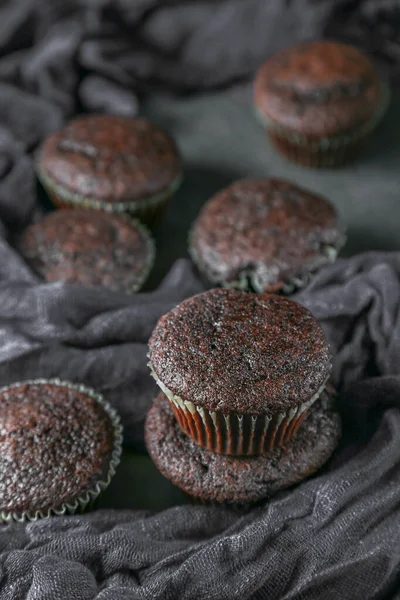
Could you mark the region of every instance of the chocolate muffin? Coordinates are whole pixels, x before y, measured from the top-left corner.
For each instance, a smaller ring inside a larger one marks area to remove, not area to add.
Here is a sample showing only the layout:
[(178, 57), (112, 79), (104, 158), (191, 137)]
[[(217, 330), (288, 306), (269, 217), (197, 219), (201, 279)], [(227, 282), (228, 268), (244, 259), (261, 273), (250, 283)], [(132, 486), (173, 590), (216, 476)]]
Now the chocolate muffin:
[(157, 383), (169, 399), (176, 418), (183, 431), (201, 446), (223, 454), (240, 455), (259, 454), (287, 444), (296, 433), (310, 408), (320, 395), (326, 385), (331, 369), (329, 347), (321, 327), (308, 310), (287, 298), (270, 294), (250, 294), (234, 290), (214, 289), (185, 300), (159, 320), (149, 340), (150, 367)]
[(175, 144), (171, 137), (159, 127), (144, 118), (133, 118), (104, 115), (85, 115), (72, 120), (66, 127), (47, 138), (38, 153), (37, 170), (39, 178), (55, 204), (64, 208), (74, 206), (104, 210), (111, 213), (124, 214), (138, 218), (147, 223), (152, 223), (171, 196), (179, 187), (182, 177), (182, 168), (181, 159)]
[(260, 178), (237, 181), (212, 197), (203, 208), (195, 222), (190, 236), (189, 247), (190, 255), (200, 271), (211, 284), (259, 292), (282, 292), (288, 294), (305, 285), (316, 271), (325, 265), (334, 261), (345, 240), (344, 229), (333, 206), (324, 198), (282, 180)]
[(323, 393), (304, 422), (296, 437), (287, 448), (274, 448), (259, 456), (243, 457), (224, 456), (199, 447), (194, 441), (183, 433), (176, 421), (170, 404), (163, 393), (158, 396), (148, 414), (145, 428), (147, 448), (152, 459), (161, 473), (190, 496), (205, 503), (249, 504), (260, 501), (271, 496), (279, 490), (289, 487), (314, 473), (330, 458), (340, 438), (341, 424), (339, 415), (334, 405), (334, 396), (333, 389)]
[(103, 286), (113, 290), (132, 292), (139, 290), (144, 283), (153, 265), (155, 252), (153, 240), (143, 225), (136, 221), (98, 211), (79, 209), (66, 211), (55, 211), (47, 215), (42, 221), (27, 228), (18, 242), (18, 249), (26, 261), (37, 274), (46, 281), (61, 281), (71, 283), (77, 283), (89, 286)]
[(382, 80), (373, 64), (364, 54), (352, 46), (328, 41), (317, 41), (295, 45), (277, 53), (262, 65), (255, 80), (255, 104), (261, 120), (266, 127), (271, 141), (278, 151), (294, 162), (313, 167), (332, 167), (340, 165), (353, 158), (364, 147), (367, 137), (376, 126), (386, 109), (389, 97), (388, 87)]
[(40, 517), (73, 513), (88, 506), (109, 483), (119, 462), (122, 442), (122, 428), (115, 412), (102, 396), (83, 386), (55, 380), (30, 381), (19, 383), (0, 389), (0, 512), (1, 520), (35, 520)]

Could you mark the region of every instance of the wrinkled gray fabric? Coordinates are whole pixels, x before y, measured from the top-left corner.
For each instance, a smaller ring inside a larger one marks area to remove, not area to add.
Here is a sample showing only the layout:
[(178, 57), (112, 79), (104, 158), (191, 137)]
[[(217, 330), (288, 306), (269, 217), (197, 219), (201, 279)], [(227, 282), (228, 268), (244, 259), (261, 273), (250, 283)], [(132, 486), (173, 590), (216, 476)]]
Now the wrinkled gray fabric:
[(13, 251), (8, 249), (8, 265), (14, 264), (16, 280), (0, 284), (0, 384), (21, 379), (56, 376), (67, 380), (80, 381), (103, 392), (116, 407), (124, 422), (126, 441), (142, 447), (144, 417), (156, 392), (156, 385), (149, 376), (147, 353), (147, 340), (159, 317), (183, 299), (201, 290), (199, 282), (190, 274), (188, 265), (183, 261), (176, 263), (164, 282), (156, 291), (138, 295), (126, 296), (119, 293), (89, 289), (76, 285), (29, 283), (30, 274), (17, 256), (10, 256)]
[[(318, 313), (332, 342), (337, 342), (336, 372), (352, 361), (358, 369), (345, 369), (349, 380), (376, 357), (381, 376), (353, 382), (341, 396), (345, 430), (343, 442), (328, 467), (317, 476), (242, 516), (228, 509), (212, 507), (181, 506), (156, 514), (139, 511), (99, 511), (89, 515), (59, 518), (27, 525), (9, 525), (0, 532), (0, 587), (2, 598), (57, 599), (72, 598), (93, 599), (180, 598), (201, 599), (244, 598), (337, 599), (395, 598), (400, 588), (400, 515), (398, 493), (400, 482), (400, 394), (398, 322), (399, 304), (399, 256), (369, 255), (340, 262), (317, 278), (311, 291), (301, 294), (301, 300)], [(99, 313), (96, 305), (81, 321), (48, 330), (48, 335), (62, 335), (79, 348), (80, 331), (91, 330), (91, 317)], [(14, 328), (33, 345), (48, 336), (20, 317), (15, 319)], [(54, 317), (54, 302), (45, 294), (52, 286), (33, 287), (32, 293), (42, 293), (41, 314), (53, 315), (51, 323), (63, 321), (63, 317)], [(110, 341), (106, 316), (101, 324), (109, 357), (113, 351), (111, 344), (121, 338), (121, 331)], [(175, 277), (191, 278), (188, 265), (183, 262), (176, 266)], [(10, 361), (10, 374), (21, 374), (22, 363), (15, 359)], [(68, 357), (68, 348), (53, 348), (53, 354)], [(133, 298), (122, 310), (136, 314)], [(70, 298), (76, 289), (63, 287), (59, 292)], [(146, 350), (131, 349), (133, 357)], [(384, 299), (389, 297), (394, 299), (387, 308)], [(346, 335), (337, 335), (343, 324)], [(149, 310), (149, 326), (155, 314)], [(12, 284), (13, 291), (22, 285)]]
[[(134, 599), (138, 598), (243, 599), (249, 598), (332, 599), (395, 598), (400, 586), (400, 512), (399, 507), (400, 457), (400, 254), (371, 253), (340, 261), (320, 273), (308, 289), (296, 297), (321, 320), (333, 348), (335, 383), (347, 383), (341, 399), (345, 430), (343, 443), (328, 467), (317, 476), (243, 516), (225, 508), (181, 506), (156, 514), (138, 511), (99, 511), (89, 515), (54, 519), (27, 525), (9, 525), (0, 532), (0, 598), (15, 599)], [(10, 248), (2, 247), (14, 276), (0, 286), (0, 378), (3, 383), (27, 377), (58, 375), (94, 385), (105, 393), (121, 413), (129, 440), (138, 443), (142, 441), (143, 419), (155, 390), (146, 368), (146, 340), (158, 317), (183, 297), (201, 289), (188, 261), (178, 261), (158, 291), (129, 297), (91, 291), (72, 285), (36, 283)]]
[[(250, 75), (265, 57), (288, 42), (325, 35), (352, 40), (371, 51), (394, 74), (398, 73), (399, 53), (397, 2), (335, 0), (292, 0), (284, 3), (261, 0), (165, 0), (71, 0), (67, 1), (7, 0), (0, 3), (0, 384), (33, 377), (57, 376), (92, 385), (104, 393), (122, 415), (127, 443), (143, 448), (143, 419), (156, 391), (146, 366), (146, 341), (159, 316), (186, 297), (203, 289), (187, 260), (178, 260), (157, 290), (130, 296), (70, 285), (41, 283), (10, 246), (10, 234), (39, 214), (31, 153), (42, 139), (78, 109), (133, 115), (138, 111), (138, 95), (156, 83), (178, 90), (218, 87)], [(0, 600), (128, 600), (162, 598), (212, 599), (359, 599), (400, 597), (400, 322), (400, 254), (370, 253), (339, 261), (322, 272), (298, 298), (323, 324), (335, 355), (333, 378), (342, 391), (340, 398), (344, 420), (344, 440), (329, 465), (312, 479), (245, 514), (218, 507), (178, 506), (157, 514), (141, 511), (99, 511), (83, 516), (56, 518), (27, 525), (14, 524), (0, 527)]]
[(400, 254), (396, 253), (381, 254), (372, 252), (356, 256), (350, 260), (338, 260), (336, 264), (320, 273), (304, 292), (297, 295), (296, 300), (305, 305), (323, 325), (334, 352), (333, 377), (335, 385), (340, 387), (368, 376), (382, 374), (400, 374), (400, 317), (399, 306), (400, 288), (399, 284), (400, 264)]

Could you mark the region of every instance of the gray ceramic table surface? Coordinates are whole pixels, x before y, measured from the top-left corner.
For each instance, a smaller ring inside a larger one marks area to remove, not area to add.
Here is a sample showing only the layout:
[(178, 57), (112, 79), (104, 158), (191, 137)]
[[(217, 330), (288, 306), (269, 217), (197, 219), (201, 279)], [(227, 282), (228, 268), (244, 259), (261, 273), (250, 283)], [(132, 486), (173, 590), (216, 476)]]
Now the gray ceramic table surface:
[[(149, 285), (154, 287), (166, 273), (174, 260), (187, 255), (187, 238), (188, 228), (203, 204), (211, 195), (237, 178), (256, 176), (270, 176), (284, 178), (324, 195), (336, 206), (348, 228), (348, 241), (341, 256), (348, 256), (367, 250), (399, 250), (400, 194), (400, 94), (394, 95), (389, 111), (360, 159), (353, 164), (340, 169), (318, 171), (295, 166), (276, 154), (267, 141), (263, 130), (253, 114), (250, 88), (241, 87), (226, 92), (181, 98), (159, 95), (153, 97), (145, 106), (145, 113), (172, 133), (176, 139), (184, 158), (185, 178), (182, 187), (171, 203), (163, 221), (156, 232), (157, 260)], [(100, 507), (161, 509), (185, 501), (181, 493), (158, 473), (148, 457), (126, 451), (119, 469), (112, 483), (100, 501)]]

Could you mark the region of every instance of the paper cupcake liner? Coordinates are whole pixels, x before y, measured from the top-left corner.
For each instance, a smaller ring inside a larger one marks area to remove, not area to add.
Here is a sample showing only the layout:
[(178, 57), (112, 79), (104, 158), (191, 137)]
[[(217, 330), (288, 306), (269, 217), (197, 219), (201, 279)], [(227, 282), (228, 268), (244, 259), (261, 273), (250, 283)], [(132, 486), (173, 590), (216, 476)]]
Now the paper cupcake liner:
[[(274, 449), (258, 456), (247, 457), (223, 456), (199, 447), (196, 449), (193, 441), (180, 431), (167, 398), (162, 394), (158, 395), (147, 416), (145, 429), (147, 449), (157, 469), (189, 498), (206, 504), (210, 502), (237, 507), (246, 508), (266, 501), (280, 490), (293, 486), (314, 473), (328, 461), (337, 445), (341, 434), (341, 421), (334, 397), (327, 393), (323, 393), (319, 401), (313, 406), (298, 433), (284, 448)], [(323, 435), (315, 435), (318, 430)]]
[(341, 248), (344, 244), (346, 240), (346, 235), (344, 226), (340, 224), (341, 230), (340, 239), (336, 245), (326, 244), (324, 250), (324, 258), (321, 254), (318, 266), (296, 276), (289, 277), (287, 281), (279, 281), (274, 284), (266, 285), (257, 279), (257, 273), (252, 269), (243, 269), (238, 275), (236, 279), (227, 281), (220, 277), (209, 272), (206, 266), (200, 258), (194, 246), (192, 233), (189, 235), (188, 246), (189, 255), (206, 283), (210, 283), (228, 289), (232, 289), (243, 291), (261, 293), (281, 293), (284, 295), (290, 295), (302, 289), (309, 284), (311, 280), (320, 269), (329, 264), (335, 262)]
[(39, 165), (39, 157), (36, 158), (36, 169), (38, 177), (40, 181), (54, 205), (64, 209), (78, 207), (103, 211), (120, 215), (126, 215), (132, 218), (138, 219), (149, 226), (154, 226), (163, 213), (169, 199), (173, 196), (180, 186), (183, 179), (182, 175), (177, 176), (167, 189), (152, 196), (141, 200), (122, 202), (104, 202), (91, 197), (86, 197), (68, 190), (55, 182), (52, 178), (45, 174)]
[(333, 168), (345, 165), (357, 158), (364, 148), (371, 133), (366, 134), (361, 138), (357, 137), (354, 141), (350, 141), (345, 145), (341, 145), (339, 148), (315, 149), (312, 143), (308, 146), (306, 144), (298, 145), (294, 144), (290, 139), (285, 137), (281, 132), (278, 134), (271, 130), (268, 132), (270, 141), (276, 150), (292, 162), (308, 167), (315, 168)]
[(228, 414), (211, 411), (187, 401), (174, 394), (163, 384), (149, 364), (153, 376), (161, 389), (170, 401), (176, 419), (181, 429), (200, 446), (218, 453), (239, 456), (246, 456), (262, 454), (267, 451), (286, 445), (297, 432), (310, 408), (324, 390), (326, 383), (306, 402), (288, 411), (270, 415)]
[(105, 400), (103, 396), (92, 389), (80, 384), (76, 384), (55, 378), (51, 379), (42, 379), (28, 380), (0, 388), (0, 394), (9, 391), (22, 384), (34, 385), (50, 384), (75, 390), (89, 396), (101, 405), (112, 422), (114, 429), (114, 446), (111, 455), (108, 471), (106, 477), (97, 482), (94, 487), (89, 489), (84, 492), (72, 502), (48, 508), (44, 510), (24, 511), (21, 512), (4, 510), (0, 511), (0, 521), (7, 522), (15, 521), (19, 522), (36, 521), (41, 518), (54, 516), (71, 515), (77, 513), (83, 512), (89, 508), (97, 498), (108, 486), (115, 473), (120, 461), (122, 450), (123, 437), (122, 436), (123, 428), (120, 422), (120, 418), (112, 406)]
[(351, 132), (325, 137), (311, 138), (286, 128), (273, 121), (256, 109), (258, 117), (266, 128), (271, 142), (278, 151), (293, 162), (306, 166), (316, 168), (330, 168), (343, 165), (355, 159), (363, 149), (370, 135), (381, 120), (387, 109), (390, 101), (390, 87), (382, 81), (382, 100), (380, 108), (371, 119)]
[(191, 403), (179, 403), (175, 396), (171, 403), (175, 416), (182, 430), (198, 444), (203, 447), (218, 453), (239, 456), (259, 455), (269, 450), (286, 445), (297, 431), (311, 406), (317, 397), (285, 413), (280, 413), (271, 417), (265, 416), (240, 415), (232, 413), (227, 415), (217, 412), (213, 412), (193, 405), (188, 407)]

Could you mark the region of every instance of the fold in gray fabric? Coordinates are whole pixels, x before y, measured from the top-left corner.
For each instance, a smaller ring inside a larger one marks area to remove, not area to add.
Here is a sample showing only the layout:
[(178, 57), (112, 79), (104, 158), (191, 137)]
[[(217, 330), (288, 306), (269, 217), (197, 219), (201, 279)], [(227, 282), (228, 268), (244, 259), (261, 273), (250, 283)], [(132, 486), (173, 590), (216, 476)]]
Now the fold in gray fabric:
[[(158, 318), (182, 299), (203, 289), (187, 260), (179, 260), (156, 291), (130, 296), (65, 284), (42, 284), (9, 245), (10, 236), (34, 217), (38, 209), (32, 155), (39, 142), (79, 108), (134, 116), (138, 109), (138, 93), (157, 83), (177, 90), (210, 88), (248, 77), (271, 52), (291, 41), (327, 35), (356, 41), (376, 55), (394, 73), (398, 72), (399, 50), (395, 2), (339, 0), (243, 1), (70, 0), (65, 2), (26, 0), (7, 0), (0, 4), (0, 384), (36, 377), (59, 377), (86, 383), (102, 391), (122, 415), (127, 443), (143, 449), (143, 421), (157, 389), (146, 368), (147, 339)], [(328, 466), (313, 478), (242, 515), (224, 507), (178, 506), (157, 514), (144, 511), (98, 511), (91, 514), (0, 527), (0, 600), (128, 600), (162, 598), (209, 599), (380, 599), (400, 597), (399, 485), (400, 477), (400, 254), (371, 253), (340, 261), (321, 272), (297, 300), (307, 306), (322, 323), (335, 354), (333, 380), (342, 391), (340, 399), (344, 421), (344, 440)]]
[(84, 383), (104, 393), (117, 409), (123, 420), (126, 441), (143, 450), (143, 426), (145, 415), (156, 393), (156, 384), (149, 375), (147, 352), (147, 341), (159, 317), (185, 298), (200, 291), (202, 287), (192, 274), (186, 260), (178, 261), (162, 284), (156, 291), (129, 296), (105, 290), (91, 289), (76, 285), (31, 283), (28, 278), (34, 279), (12, 250), (8, 248), (6, 265), (13, 266), (15, 280), (0, 284), (0, 384), (18, 380), (40, 377), (59, 377), (67, 380)]
[[(223, 599), (280, 598), (301, 599), (354, 598), (394, 598), (400, 587), (399, 499), (400, 467), (400, 254), (371, 253), (340, 261), (321, 272), (297, 300), (309, 308), (324, 326), (334, 353), (334, 381), (345, 388), (340, 397), (345, 428), (343, 442), (331, 462), (317, 476), (242, 516), (227, 508), (179, 506), (157, 514), (129, 511), (99, 511), (89, 515), (53, 519), (32, 524), (6, 526), (0, 534), (0, 597), (16, 599), (142, 599), (154, 598)], [(121, 413), (129, 441), (141, 444), (144, 417), (156, 390), (146, 367), (147, 339), (158, 317), (182, 298), (202, 289), (186, 259), (178, 262), (157, 291), (129, 297), (63, 284), (37, 284), (22, 267), (17, 257), (8, 249), (10, 265), (14, 259), (14, 279), (0, 286), (0, 382), (36, 376), (60, 376), (94, 385), (105, 393)]]
[[(143, 424), (145, 415), (157, 391), (157, 386), (149, 376), (147, 364), (147, 341), (159, 317), (185, 298), (204, 289), (189, 262), (183, 259), (179, 260), (156, 291), (129, 296), (114, 292), (61, 283), (44, 284), (39, 282), (13, 250), (3, 242), (2, 267), (9, 269), (9, 277), (0, 286), (0, 385), (25, 378), (58, 376), (65, 379), (82, 382), (103, 392), (123, 417), (127, 442), (143, 449)], [(309, 308), (322, 324), (330, 342), (333, 354), (333, 382), (338, 388), (369, 376), (379, 374), (400, 374), (400, 341), (399, 284), (400, 258), (398, 254), (370, 253), (339, 261), (319, 274), (305, 291), (294, 298)]]
[(331, 599), (341, 598), (358, 599), (398, 597), (400, 582), (398, 567), (399, 545), (399, 507), (398, 497), (400, 448), (398, 437), (400, 423), (399, 378), (387, 376), (356, 384), (343, 399), (348, 409), (347, 425), (366, 417), (370, 427), (352, 442), (350, 437), (324, 473), (241, 517), (225, 508), (192, 506), (176, 507), (155, 515), (144, 512), (98, 512), (82, 517), (63, 518), (10, 527), (0, 535), (0, 568), (9, 594), (3, 597), (100, 600), (165, 598), (210, 599)]

